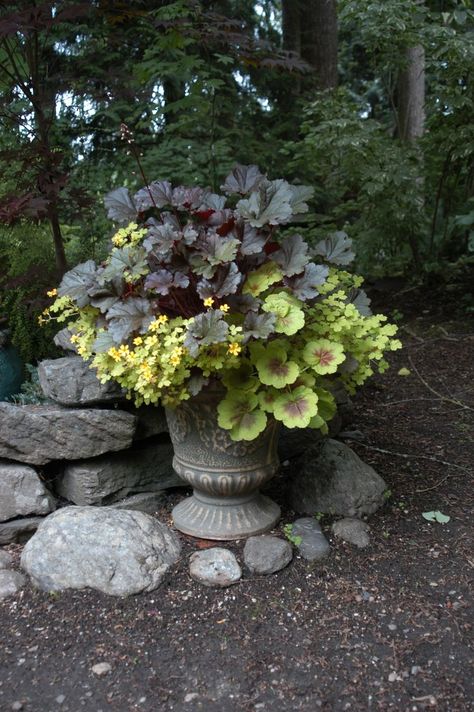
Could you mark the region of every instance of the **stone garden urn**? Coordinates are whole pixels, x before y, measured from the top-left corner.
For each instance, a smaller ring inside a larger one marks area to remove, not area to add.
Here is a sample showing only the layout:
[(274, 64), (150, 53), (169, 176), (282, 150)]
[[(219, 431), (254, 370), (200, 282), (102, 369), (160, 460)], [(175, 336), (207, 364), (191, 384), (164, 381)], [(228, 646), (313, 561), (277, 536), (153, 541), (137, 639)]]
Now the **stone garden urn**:
[(217, 425), (217, 406), (224, 393), (218, 386), (204, 389), (200, 394), (181, 404), (175, 409), (167, 408), (166, 413), (171, 438), (174, 448), (173, 466), (177, 474), (193, 487), (193, 495), (179, 503), (173, 510), (172, 514), (175, 527), (184, 533), (197, 537), (215, 540), (231, 540), (258, 534), (273, 528), (280, 516), (280, 507), (270, 499), (259, 492), (259, 488), (277, 472), (279, 465), (277, 449), (278, 424), (272, 420), (256, 440), (235, 442), (230, 438), (229, 433)]

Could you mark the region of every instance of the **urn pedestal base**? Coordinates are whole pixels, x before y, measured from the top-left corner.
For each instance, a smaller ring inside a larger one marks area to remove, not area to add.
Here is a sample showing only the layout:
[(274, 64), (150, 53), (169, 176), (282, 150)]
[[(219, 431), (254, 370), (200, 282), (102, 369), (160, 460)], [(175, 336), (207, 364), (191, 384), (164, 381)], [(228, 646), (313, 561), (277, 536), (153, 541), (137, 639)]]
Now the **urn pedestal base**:
[(272, 529), (280, 518), (280, 507), (269, 498), (257, 492), (247, 496), (235, 497), (208, 497), (203, 493), (195, 490), (192, 496), (178, 504), (173, 510), (172, 514), (174, 525), (178, 530), (186, 534), (200, 538), (216, 540), (232, 540), (260, 534)]

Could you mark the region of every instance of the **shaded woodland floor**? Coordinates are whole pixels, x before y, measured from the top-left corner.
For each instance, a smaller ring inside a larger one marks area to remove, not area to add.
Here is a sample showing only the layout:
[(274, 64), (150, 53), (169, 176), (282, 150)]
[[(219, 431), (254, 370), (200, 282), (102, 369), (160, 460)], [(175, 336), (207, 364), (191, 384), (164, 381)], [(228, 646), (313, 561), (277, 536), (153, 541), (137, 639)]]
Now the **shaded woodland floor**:
[[(17, 701), (25, 711), (78, 710), (126, 712), (163, 710), (221, 712), (344, 710), (469, 710), (474, 699), (472, 613), (470, 594), (474, 565), (472, 537), (474, 438), (474, 331), (457, 308), (456, 298), (430, 303), (430, 294), (404, 290), (390, 297), (391, 310), (397, 308), (405, 348), (391, 357), (392, 369), (374, 380), (358, 395), (350, 445), (385, 478), (391, 493), (384, 508), (370, 518), (372, 545), (361, 551), (330, 536), (330, 516), (320, 522), (333, 545), (330, 557), (315, 566), (296, 556), (288, 568), (270, 577), (245, 577), (236, 586), (222, 590), (206, 589), (189, 579), (186, 562), (198, 543), (184, 536), (183, 558), (156, 592), (122, 600), (87, 591), (49, 595), (29, 587), (19, 596), (0, 602), (0, 710), (10, 710)], [(284, 509), (280, 529), (296, 515), (285, 508), (284, 483), (275, 481), (272, 492)], [(436, 509), (451, 517), (448, 524), (429, 523), (421, 513)], [(90, 668), (98, 662), (111, 663), (111, 673), (97, 679)], [(172, 505), (184, 494), (176, 491), (158, 517), (169, 522)], [(229, 543), (241, 561), (244, 542)], [(21, 546), (11, 546), (7, 549), (19, 557)], [(411, 370), (408, 376), (397, 375), (401, 367)], [(388, 299), (379, 293), (381, 305)]]

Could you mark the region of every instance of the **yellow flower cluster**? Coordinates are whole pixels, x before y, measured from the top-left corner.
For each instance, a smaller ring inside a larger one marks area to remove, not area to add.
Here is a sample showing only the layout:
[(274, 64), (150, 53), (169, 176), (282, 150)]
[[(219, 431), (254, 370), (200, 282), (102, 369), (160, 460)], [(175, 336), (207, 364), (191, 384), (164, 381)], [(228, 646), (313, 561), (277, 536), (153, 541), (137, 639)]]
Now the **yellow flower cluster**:
[(112, 242), (115, 247), (134, 246), (141, 242), (141, 241), (148, 231), (143, 228), (139, 229), (137, 223), (130, 223), (127, 227), (119, 229), (112, 238)]

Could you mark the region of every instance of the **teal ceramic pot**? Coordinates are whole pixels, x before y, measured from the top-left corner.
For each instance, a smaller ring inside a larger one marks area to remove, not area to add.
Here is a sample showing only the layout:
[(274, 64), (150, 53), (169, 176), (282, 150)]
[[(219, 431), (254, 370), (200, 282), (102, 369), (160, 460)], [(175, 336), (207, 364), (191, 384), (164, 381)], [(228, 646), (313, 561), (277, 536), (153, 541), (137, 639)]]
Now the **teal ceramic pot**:
[(265, 532), (274, 527), (280, 516), (280, 509), (277, 504), (259, 492), (259, 488), (277, 472), (279, 465), (277, 452), (278, 424), (271, 420), (265, 430), (256, 440), (236, 442), (230, 439), (228, 432), (217, 425), (217, 405), (224, 395), (220, 388), (206, 388), (197, 396), (181, 404), (175, 409), (165, 409), (174, 451), (173, 466), (178, 475), (193, 487), (193, 495), (176, 506), (173, 511), (173, 521), (176, 528), (189, 535), (212, 540), (233, 540)]
[(0, 332), (0, 401), (4, 401), (13, 395), (19, 392), (23, 379), (23, 364), (17, 349), (8, 343), (6, 332)]

